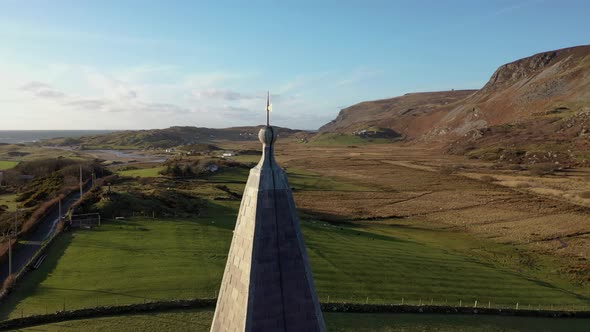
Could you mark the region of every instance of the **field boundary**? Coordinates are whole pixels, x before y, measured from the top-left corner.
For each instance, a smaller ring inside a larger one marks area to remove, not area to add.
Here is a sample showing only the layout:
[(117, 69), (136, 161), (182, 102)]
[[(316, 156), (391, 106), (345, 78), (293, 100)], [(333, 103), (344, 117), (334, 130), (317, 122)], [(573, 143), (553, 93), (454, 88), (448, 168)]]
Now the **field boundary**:
[[(2, 321), (0, 323), (0, 331), (4, 331), (74, 320), (118, 316), (132, 314), (138, 314), (150, 312), (159, 312), (186, 309), (197, 309), (214, 308), (217, 300), (216, 298), (206, 299), (176, 300), (151, 302), (116, 306), (104, 306), (66, 311), (61, 311), (50, 314), (30, 316)], [(566, 311), (532, 310), (502, 309), (422, 305), (401, 305), (337, 303), (321, 303), (322, 312), (359, 313), (400, 313), (433, 314), (486, 315), (523, 317), (538, 317), (562, 319), (590, 318), (590, 311)]]

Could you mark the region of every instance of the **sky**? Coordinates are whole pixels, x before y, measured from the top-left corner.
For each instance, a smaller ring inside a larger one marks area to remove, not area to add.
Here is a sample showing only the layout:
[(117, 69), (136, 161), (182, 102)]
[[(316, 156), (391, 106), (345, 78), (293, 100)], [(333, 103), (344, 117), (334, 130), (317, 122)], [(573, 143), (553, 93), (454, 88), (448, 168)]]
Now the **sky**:
[(393, 97), (410, 92), (481, 88), (499, 65), (541, 52), (590, 43), (590, 1), (508, 0), (389, 1), (353, 0), (327, 1), (166, 1), (0, 0), (0, 130), (79, 129), (145, 129), (175, 126), (224, 127), (263, 124), (266, 94), (269, 90), (273, 107), (270, 124), (301, 129), (315, 129), (335, 118), (340, 109), (362, 101)]

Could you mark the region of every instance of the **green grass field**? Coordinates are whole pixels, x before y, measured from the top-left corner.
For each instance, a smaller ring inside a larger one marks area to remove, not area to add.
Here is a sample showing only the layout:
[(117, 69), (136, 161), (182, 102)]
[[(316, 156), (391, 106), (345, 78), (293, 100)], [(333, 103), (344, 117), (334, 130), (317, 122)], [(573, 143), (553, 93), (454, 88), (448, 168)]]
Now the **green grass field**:
[(123, 176), (134, 177), (157, 177), (162, 176), (158, 173), (164, 169), (163, 165), (158, 167), (144, 168), (127, 170), (123, 171), (117, 171), (116, 173)]
[(18, 162), (14, 161), (0, 160), (0, 171), (10, 169), (18, 165)]
[[(33, 271), (20, 283), (13, 296), (0, 307), (1, 318), (14, 317), (62, 310), (65, 302), (66, 309), (89, 307), (99, 305), (141, 302), (146, 300), (205, 297), (214, 297), (219, 286), (231, 238), (237, 202), (223, 202), (223, 205), (212, 205), (205, 216), (189, 220), (169, 220), (136, 219), (106, 222), (99, 229), (63, 234), (51, 248), (47, 259), (39, 270)], [(523, 309), (528, 305), (588, 304), (588, 301), (554, 286), (481, 262), (452, 248), (460, 246), (453, 241), (464, 243), (465, 239), (455, 236), (446, 237), (444, 232), (413, 228), (363, 224), (343, 227), (316, 222), (303, 222), (303, 230), (320, 300), (380, 303), (400, 303), (404, 297), (405, 303), (442, 303), (472, 305), (475, 299), (482, 305), (489, 303), (512, 305), (518, 301)]]
[[(577, 332), (587, 331), (590, 320), (586, 319), (561, 319), (539, 318), (504, 317), (451, 315), (411, 314), (367, 314), (345, 313), (323, 313), (329, 331), (346, 332), (358, 331), (407, 332), (429, 331), (486, 332), (508, 332), (512, 331), (531, 332), (566, 331)], [(143, 331), (147, 332), (156, 331), (209, 331), (213, 314), (213, 310), (187, 310), (166, 312), (70, 321), (33, 327), (18, 331), (86, 331), (90, 332), (99, 331)]]
[(1, 205), (5, 205), (8, 207), (8, 211), (15, 211), (17, 206), (17, 204), (16, 200), (17, 194), (7, 194), (3, 195), (0, 195), (0, 207)]
[(258, 163), (261, 157), (261, 155), (238, 155), (226, 159), (230, 160), (234, 160), (243, 163)]

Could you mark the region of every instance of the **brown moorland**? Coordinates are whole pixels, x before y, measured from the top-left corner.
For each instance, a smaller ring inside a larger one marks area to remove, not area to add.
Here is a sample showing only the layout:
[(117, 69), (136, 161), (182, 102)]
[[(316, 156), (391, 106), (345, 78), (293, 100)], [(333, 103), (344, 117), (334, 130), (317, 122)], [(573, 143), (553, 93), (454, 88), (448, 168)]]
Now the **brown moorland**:
[[(349, 146), (315, 146), (284, 140), (276, 148), (277, 160), (286, 168), (303, 169), (345, 182), (361, 185), (371, 190), (307, 191), (294, 191), (296, 203), (301, 211), (313, 218), (331, 222), (382, 223), (386, 225), (450, 230), (492, 240), (521, 250), (521, 263), (529, 265), (542, 264), (545, 259), (551, 258), (559, 265), (553, 273), (586, 286), (590, 279), (590, 200), (577, 195), (567, 195), (568, 190), (582, 193), (590, 190), (590, 169), (579, 169), (574, 172), (545, 176), (534, 175), (527, 171), (507, 170), (498, 171), (493, 164), (458, 156), (440, 154), (434, 149), (409, 147), (398, 144), (376, 144), (359, 147)], [(519, 181), (534, 184), (528, 187), (510, 185), (515, 177)], [(255, 143), (243, 143), (241, 147), (255, 148)]]

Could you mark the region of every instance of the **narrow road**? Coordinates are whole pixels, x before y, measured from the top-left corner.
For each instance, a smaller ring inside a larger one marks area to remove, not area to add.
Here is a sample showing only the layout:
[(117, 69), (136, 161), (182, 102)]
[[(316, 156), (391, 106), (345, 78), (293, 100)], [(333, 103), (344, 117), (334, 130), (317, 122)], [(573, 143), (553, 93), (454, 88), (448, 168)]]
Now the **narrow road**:
[[(35, 254), (40, 248), (42, 243), (52, 235), (59, 219), (59, 212), (57, 208), (51, 210), (42, 220), (40, 220), (37, 229), (32, 233), (24, 237), (19, 238), (18, 242), (12, 249), (12, 272), (15, 274), (22, 269), (25, 265)], [(71, 195), (62, 202), (62, 217), (71, 205), (80, 197), (79, 192)], [(7, 258), (6, 261), (0, 264), (0, 286), (8, 276), (9, 270), (9, 261)]]

